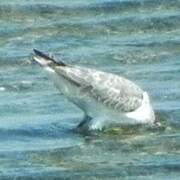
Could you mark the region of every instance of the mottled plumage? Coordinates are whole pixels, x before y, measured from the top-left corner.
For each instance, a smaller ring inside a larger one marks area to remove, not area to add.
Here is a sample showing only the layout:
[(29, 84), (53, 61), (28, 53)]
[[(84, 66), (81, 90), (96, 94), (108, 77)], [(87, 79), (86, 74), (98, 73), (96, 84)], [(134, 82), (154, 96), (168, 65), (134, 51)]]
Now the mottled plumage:
[(153, 110), (150, 104), (149, 98), (147, 93), (142, 90), (139, 86), (127, 79), (117, 75), (100, 71), (93, 69), (83, 67), (67, 65), (62, 62), (57, 62), (52, 58), (45, 54), (39, 51), (35, 50), (35, 55), (34, 53), (33, 59), (49, 71), (56, 85), (61, 92), (71, 101), (79, 107), (84, 111), (84, 116), (93, 118), (90, 120), (85, 120), (80, 123), (82, 127), (86, 127), (89, 129), (101, 129), (105, 126), (112, 124), (121, 123), (128, 123), (132, 124), (137, 123), (153, 123), (155, 118)]
[(110, 108), (115, 109), (120, 112), (130, 112), (136, 109), (141, 106), (142, 101), (143, 97), (143, 92), (138, 86), (126, 79), (116, 75), (108, 73), (98, 71), (87, 68), (85, 68), (76, 66), (74, 67), (58, 67), (54, 68), (57, 74), (62, 75), (81, 87), (82, 91), (84, 91), (87, 95), (92, 97), (96, 100), (109, 107)]

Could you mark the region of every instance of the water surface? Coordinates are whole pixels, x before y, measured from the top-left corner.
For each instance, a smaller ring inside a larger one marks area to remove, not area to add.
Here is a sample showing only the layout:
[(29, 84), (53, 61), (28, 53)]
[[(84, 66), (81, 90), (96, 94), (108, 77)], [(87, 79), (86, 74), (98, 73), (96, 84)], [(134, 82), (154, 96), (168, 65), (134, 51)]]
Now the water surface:
[[(180, 0), (98, 0), (87, 1), (82, 0), (70, 1), (60, 0), (43, 1), (37, 0), (14, 0), (10, 2), (0, 0), (0, 112), (0, 179), (23, 179), (27, 178), (42, 179), (53, 179), (57, 178), (72, 179), (178, 179), (180, 175)], [(105, 130), (105, 132), (89, 134), (80, 134), (70, 131), (82, 120), (82, 112), (63, 97), (53, 85), (45, 72), (38, 66), (30, 63), (32, 50), (34, 48), (44, 50), (54, 54), (65, 62), (95, 68), (125, 76), (134, 81), (150, 94), (156, 114), (157, 119), (161, 121), (162, 127), (157, 128), (145, 127), (129, 127), (110, 129)]]

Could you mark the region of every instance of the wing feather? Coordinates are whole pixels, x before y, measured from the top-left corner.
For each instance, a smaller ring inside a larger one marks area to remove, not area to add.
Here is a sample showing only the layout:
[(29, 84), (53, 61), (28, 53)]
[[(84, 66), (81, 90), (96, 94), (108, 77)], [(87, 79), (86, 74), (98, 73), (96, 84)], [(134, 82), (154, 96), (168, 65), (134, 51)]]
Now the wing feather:
[(76, 67), (69, 67), (65, 66), (67, 67), (61, 67), (56, 70), (58, 74), (60, 74), (66, 77), (77, 85), (78, 84), (82, 92), (92, 97), (97, 101), (103, 104), (103, 105), (121, 112), (129, 112), (133, 111), (139, 107), (141, 106), (143, 96), (143, 92), (137, 85), (130, 81), (126, 79), (116, 75), (99, 71), (93, 70), (88, 68)]

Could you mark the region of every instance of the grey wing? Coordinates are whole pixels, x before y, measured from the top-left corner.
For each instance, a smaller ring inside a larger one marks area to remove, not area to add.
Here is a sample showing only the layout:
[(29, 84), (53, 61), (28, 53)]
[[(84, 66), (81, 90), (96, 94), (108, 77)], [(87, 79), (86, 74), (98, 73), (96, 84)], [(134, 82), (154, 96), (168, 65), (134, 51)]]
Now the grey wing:
[(104, 105), (112, 109), (116, 110), (120, 112), (131, 112), (135, 110), (139, 107), (140, 107), (142, 102), (142, 98), (138, 96), (134, 95), (127, 94), (124, 92), (114, 92), (114, 89), (109, 88), (107, 89), (105, 88), (91, 87), (89, 94), (93, 97), (99, 102), (100, 102)]
[(143, 96), (142, 97), (143, 92), (139, 87), (132, 82), (126, 79), (116, 75), (99, 71), (94, 70), (86, 68), (66, 68), (63, 73), (66, 78), (67, 78), (80, 87), (81, 91), (89, 96), (90, 96), (100, 103), (101, 103), (109, 108), (114, 109), (120, 112), (129, 112), (133, 111), (139, 107), (140, 107), (142, 102)]

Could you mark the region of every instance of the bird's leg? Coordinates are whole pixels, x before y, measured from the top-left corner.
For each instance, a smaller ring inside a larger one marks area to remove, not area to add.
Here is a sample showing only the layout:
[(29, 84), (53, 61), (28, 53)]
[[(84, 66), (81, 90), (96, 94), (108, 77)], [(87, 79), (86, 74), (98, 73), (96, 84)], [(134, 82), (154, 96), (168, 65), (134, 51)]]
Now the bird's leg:
[(106, 125), (106, 121), (107, 123), (106, 119), (107, 120), (104, 116), (100, 117), (96, 117), (91, 120), (89, 124), (89, 130), (101, 130), (99, 131), (103, 130), (103, 129)]
[(82, 121), (78, 124), (77, 129), (88, 129), (89, 124), (92, 119), (90, 116), (86, 115), (84, 115), (84, 117)]
[(86, 130), (84, 131), (93, 130), (101, 130), (99, 131), (103, 130), (104, 126), (105, 128), (105, 124), (106, 118), (104, 117), (97, 117), (93, 118), (87, 115), (83, 118), (83, 119), (78, 125), (76, 129), (79, 131), (83, 131)]

